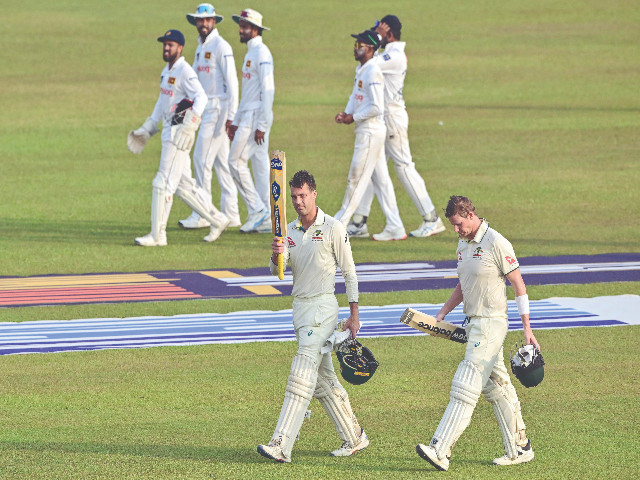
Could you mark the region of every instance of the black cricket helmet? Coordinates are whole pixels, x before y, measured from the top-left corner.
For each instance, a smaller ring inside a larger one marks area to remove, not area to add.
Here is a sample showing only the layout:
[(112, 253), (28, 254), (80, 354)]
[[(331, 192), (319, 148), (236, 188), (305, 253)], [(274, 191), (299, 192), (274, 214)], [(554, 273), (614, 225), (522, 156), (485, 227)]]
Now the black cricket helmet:
[(372, 377), (379, 365), (371, 351), (354, 339), (349, 339), (340, 344), (336, 352), (337, 357), (340, 365), (341, 374), (344, 380), (352, 384), (357, 385), (365, 383)]
[(540, 352), (535, 346), (530, 344), (526, 345), (516, 343), (510, 352), (511, 358), (510, 362), (512, 371), (518, 380), (527, 388), (534, 387), (541, 383), (544, 377), (544, 367), (545, 363)]

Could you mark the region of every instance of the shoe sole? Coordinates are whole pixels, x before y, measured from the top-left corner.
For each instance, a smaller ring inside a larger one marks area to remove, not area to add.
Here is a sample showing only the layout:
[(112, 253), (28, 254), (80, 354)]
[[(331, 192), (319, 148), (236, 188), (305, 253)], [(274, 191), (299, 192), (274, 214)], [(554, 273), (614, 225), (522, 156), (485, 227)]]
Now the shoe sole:
[(421, 449), (419, 445), (416, 446), (416, 451), (420, 457), (428, 462), (439, 471), (446, 471), (446, 469), (445, 469), (436, 463)]
[(189, 230), (189, 229), (193, 229), (210, 228), (210, 225), (199, 225), (195, 226), (187, 224), (187, 225), (184, 224), (180, 222), (178, 222), (178, 223), (181, 228)]
[(274, 457), (259, 446), (257, 448), (257, 452), (264, 457), (269, 459), (274, 460), (280, 463), (289, 463), (285, 461), (285, 460)]
[(406, 233), (403, 237), (393, 238), (385, 239), (381, 239), (375, 238), (375, 235), (371, 237), (374, 241), (401, 241), (406, 239), (407, 237)]
[(370, 238), (370, 234), (366, 233), (367, 234), (362, 234), (363, 233), (359, 234), (348, 234), (350, 238)]

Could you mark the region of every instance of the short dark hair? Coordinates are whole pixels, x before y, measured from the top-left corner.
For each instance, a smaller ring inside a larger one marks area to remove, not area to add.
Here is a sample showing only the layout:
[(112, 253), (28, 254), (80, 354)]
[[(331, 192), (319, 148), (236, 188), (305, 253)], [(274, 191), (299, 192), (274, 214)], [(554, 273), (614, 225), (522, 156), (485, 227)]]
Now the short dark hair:
[(311, 191), (316, 191), (316, 183), (314, 178), (312, 174), (305, 170), (301, 170), (296, 172), (289, 182), (289, 186), (292, 188), (302, 188), (306, 183)]
[(391, 32), (396, 40), (400, 40), (401, 36), (402, 23), (400, 21), (397, 16), (393, 15), (387, 15), (381, 19), (381, 23), (386, 23), (389, 27)]
[(468, 197), (464, 196), (458, 196), (454, 195), (450, 197), (445, 212), (446, 219), (456, 215), (466, 218), (471, 211), (475, 214), (476, 210), (474, 205)]

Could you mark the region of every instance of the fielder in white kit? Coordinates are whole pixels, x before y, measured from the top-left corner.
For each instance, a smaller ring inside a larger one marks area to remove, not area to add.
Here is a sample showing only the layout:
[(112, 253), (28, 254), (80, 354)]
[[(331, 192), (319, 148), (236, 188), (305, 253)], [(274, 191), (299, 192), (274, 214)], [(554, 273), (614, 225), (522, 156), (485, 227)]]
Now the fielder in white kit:
[[(157, 124), (162, 120), (162, 150), (159, 168), (152, 182), (151, 232), (145, 236), (136, 238), (135, 243), (141, 246), (167, 246), (166, 227), (173, 201), (174, 193), (201, 216), (211, 223), (210, 232), (204, 239), (207, 243), (215, 241), (228, 225), (229, 220), (213, 206), (205, 191), (199, 187), (191, 176), (189, 152), (195, 140), (195, 133), (201, 120), (201, 115), (207, 102), (207, 96), (201, 86), (193, 69), (181, 55), (185, 41), (182, 33), (177, 30), (169, 30), (157, 40), (163, 43), (163, 58), (167, 63), (161, 74), (159, 98), (151, 115), (140, 128), (129, 133), (127, 141), (129, 149), (134, 153), (140, 154), (149, 138), (158, 132)], [(193, 101), (192, 107), (183, 111), (184, 116), (177, 124), (176, 106), (184, 99)]]
[(435, 318), (440, 322), (460, 303), (464, 302), (465, 326), (468, 339), (464, 358), (460, 363), (453, 378), (448, 406), (429, 444), (417, 444), (416, 452), (440, 471), (448, 470), (452, 447), (469, 424), (477, 402), (481, 394), (491, 403), (502, 434), (505, 455), (493, 460), (494, 465), (506, 466), (529, 462), (535, 458), (530, 441), (527, 437), (519, 400), (503, 360), (503, 344), (508, 331), (507, 300), (505, 279), (509, 280), (514, 289), (516, 303), (522, 322), (525, 343), (534, 345), (539, 351), (539, 345), (530, 327), (528, 295), (512, 245), (505, 237), (490, 227), (486, 221), (478, 216), (471, 200), (463, 196), (451, 196), (444, 214), (460, 237), (457, 249), (457, 269), (459, 282)]
[[(270, 164), (268, 150), (270, 129), (273, 121), (273, 105), (275, 90), (272, 53), (263, 42), (262, 32), (269, 29), (262, 25), (262, 15), (255, 10), (245, 9), (238, 15), (232, 15), (233, 20), (239, 24), (240, 41), (247, 44), (248, 50), (244, 58), (242, 69), (242, 92), (238, 110), (228, 131), (229, 137), (232, 140), (229, 161), (231, 172), (248, 211), (248, 220), (239, 228), (242, 233), (258, 232), (265, 233), (272, 231), (269, 205), (270, 192), (269, 183)], [(253, 179), (248, 164), (250, 159), (253, 172)]]
[(349, 238), (342, 223), (324, 213), (316, 204), (316, 185), (313, 176), (304, 170), (296, 173), (289, 183), (293, 205), (299, 217), (287, 226), (288, 237), (284, 237), (284, 245), (278, 237), (273, 239), (270, 266), (272, 275), (278, 275), (277, 255), (284, 255), (284, 265), (290, 264), (293, 280), (293, 322), (299, 349), (293, 359), (280, 415), (271, 440), (267, 445), (259, 445), (256, 450), (265, 457), (284, 463), (291, 463), (291, 452), (309, 404), (313, 397), (318, 399), (333, 422), (342, 441), (341, 447), (331, 452), (331, 456), (349, 456), (367, 447), (370, 441), (353, 413), (347, 392), (338, 380), (332, 363), (331, 352), (322, 353), (321, 349), (335, 330), (338, 318), (339, 308), (334, 292), (336, 269), (340, 267), (344, 280), (350, 308), (350, 316), (343, 327), (355, 338), (360, 326), (358, 306), (358, 283)]
[(368, 185), (372, 182), (378, 197), (381, 208), (386, 218), (385, 228), (381, 233), (373, 235), (373, 239), (379, 241), (404, 240), (407, 236), (400, 217), (395, 194), (384, 155), (385, 127), (383, 116), (384, 112), (384, 82), (382, 72), (373, 57), (380, 44), (380, 36), (374, 31), (368, 30), (358, 34), (351, 34), (355, 39), (354, 58), (361, 63), (357, 66), (353, 90), (345, 110), (336, 115), (335, 122), (343, 124), (355, 123), (355, 146), (348, 176), (347, 187), (341, 208), (334, 216), (346, 226), (360, 203)]
[[(408, 118), (403, 93), (404, 84), (407, 68), (407, 58), (405, 52), (406, 43), (400, 41), (402, 24), (396, 16), (389, 14), (376, 23), (375, 30), (382, 37), (381, 46), (385, 51), (376, 53), (373, 58), (382, 71), (384, 82), (384, 119), (386, 127), (385, 157), (393, 160), (396, 173), (424, 221), (419, 228), (409, 233), (414, 237), (427, 237), (443, 232), (446, 228), (438, 215), (426, 188), (425, 181), (417, 171), (411, 153), (408, 138)], [(374, 195), (373, 185), (370, 183), (347, 229), (350, 236), (361, 237), (369, 237), (366, 221), (369, 215)]]
[[(193, 166), (195, 182), (205, 190), (211, 202), (212, 172), (214, 168), (220, 189), (220, 210), (230, 221), (229, 227), (240, 227), (240, 220), (238, 208), (238, 192), (230, 171), (228, 162), (229, 150), (229, 140), (227, 134), (227, 129), (234, 117), (238, 107), (238, 82), (232, 49), (228, 42), (222, 38), (216, 27), (225, 18), (216, 14), (214, 6), (205, 2), (197, 7), (195, 13), (186, 14), (186, 18), (199, 32), (198, 42), (193, 67), (203, 88), (208, 96), (208, 101), (204, 110), (193, 153)], [(179, 225), (186, 229), (209, 227), (209, 222), (194, 211), (188, 218), (179, 221)]]

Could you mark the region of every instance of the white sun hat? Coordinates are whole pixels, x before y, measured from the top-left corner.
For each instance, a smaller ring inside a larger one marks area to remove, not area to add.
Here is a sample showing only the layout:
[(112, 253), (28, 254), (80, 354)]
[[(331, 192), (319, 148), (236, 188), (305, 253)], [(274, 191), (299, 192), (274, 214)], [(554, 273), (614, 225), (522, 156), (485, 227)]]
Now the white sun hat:
[(217, 23), (221, 23), (225, 17), (218, 15), (216, 15), (214, 6), (208, 3), (202, 3), (196, 8), (196, 12), (187, 14), (186, 17), (189, 23), (195, 26), (195, 18), (215, 18)]
[(238, 15), (232, 15), (233, 20), (238, 24), (241, 19), (263, 30), (271, 30), (262, 24), (262, 20), (263, 16), (258, 12), (254, 10), (250, 9), (245, 9)]

